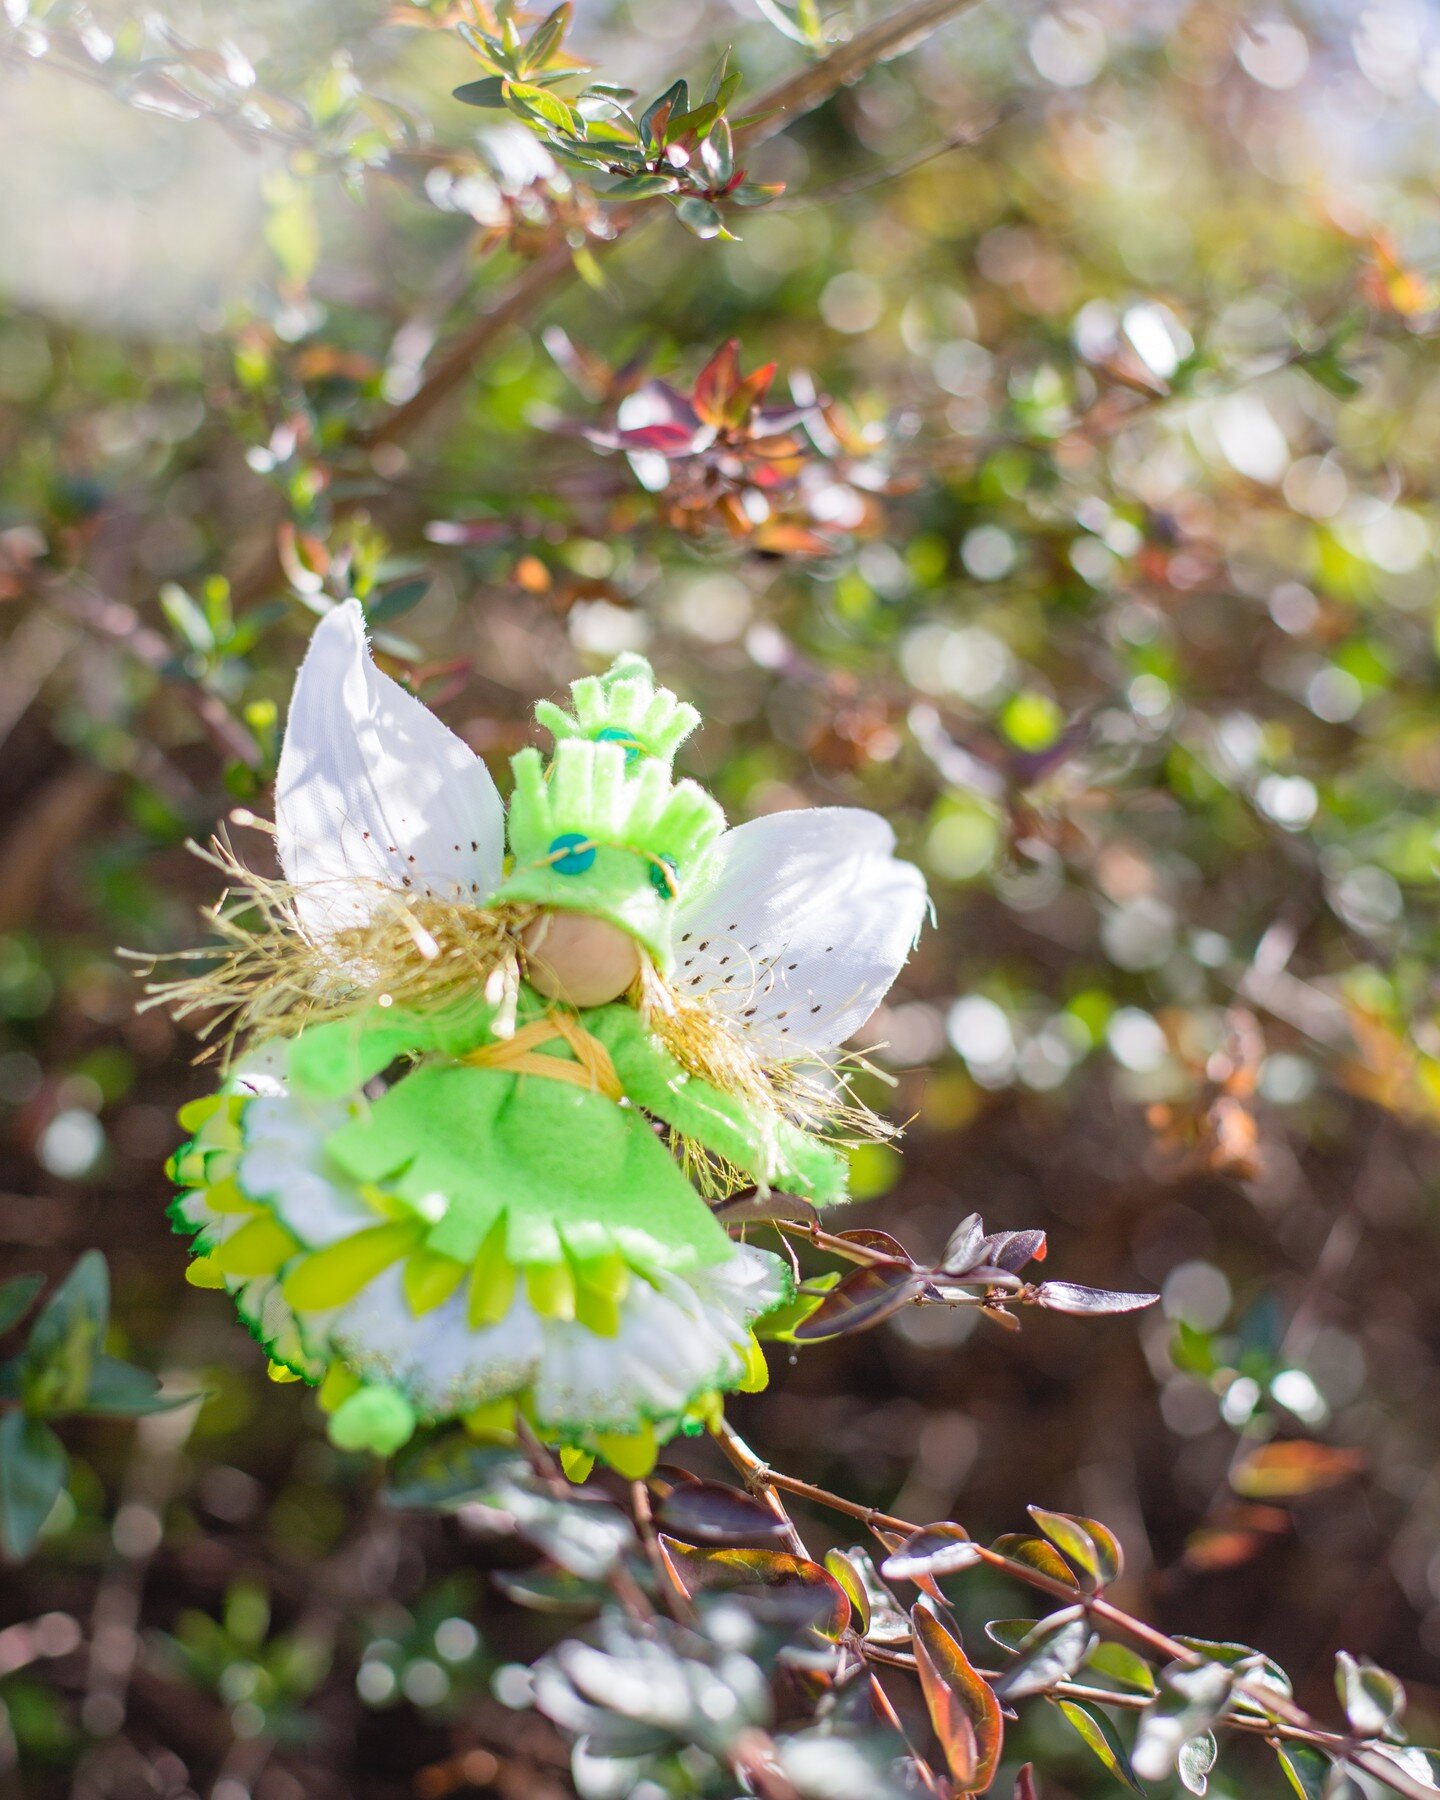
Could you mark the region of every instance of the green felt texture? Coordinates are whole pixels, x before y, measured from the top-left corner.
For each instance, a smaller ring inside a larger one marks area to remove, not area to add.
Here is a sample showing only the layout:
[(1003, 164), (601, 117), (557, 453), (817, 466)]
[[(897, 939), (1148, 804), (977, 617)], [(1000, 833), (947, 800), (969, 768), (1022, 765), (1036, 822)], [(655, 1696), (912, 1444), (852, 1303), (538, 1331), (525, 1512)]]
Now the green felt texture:
[(698, 711), (655, 682), (651, 668), (645, 658), (632, 653), (620, 656), (604, 676), (583, 678), (571, 684), (573, 716), (551, 702), (541, 701), (535, 708), (537, 720), (558, 740), (574, 737), (594, 739), (606, 732), (621, 737), (639, 753), (669, 763), (680, 746), (701, 722)]
[(427, 1248), (466, 1262), (475, 1257), (494, 1222), (504, 1217), (506, 1255), (517, 1265), (561, 1262), (568, 1249), (589, 1258), (613, 1250), (642, 1263), (678, 1270), (722, 1261), (730, 1252), (729, 1239), (640, 1113), (575, 1086), (503, 1070), (438, 1065), (418, 1068), (329, 1139), (326, 1149), (339, 1169), (356, 1181), (380, 1184), (418, 1208), (437, 1192), (447, 1197), (448, 1210), (427, 1237)]
[(631, 1007), (619, 1005), (591, 1010), (584, 1015), (587, 1028), (608, 1048), (625, 1091), (637, 1104), (765, 1184), (801, 1194), (823, 1204), (844, 1200), (847, 1193), (847, 1165), (842, 1155), (832, 1147), (773, 1115), (755, 1116), (737, 1099), (685, 1072)]
[(437, 1053), (460, 1057), (487, 1041), (494, 1008), (480, 998), (423, 1014), (398, 1008), (374, 1007), (359, 1016), (308, 1028), (292, 1040), (287, 1052), (287, 1075), (297, 1090), (318, 1098), (336, 1098), (353, 1093), (400, 1056)]
[[(694, 782), (671, 783), (665, 764), (647, 758), (630, 771), (621, 743), (562, 739), (548, 766), (533, 748), (511, 759), (515, 780), (507, 825), (514, 865), (497, 894), (500, 899), (575, 911), (607, 919), (642, 942), (662, 971), (673, 966), (674, 888), (687, 895), (708, 878), (711, 848), (725, 826), (723, 814), (710, 796)], [(569, 835), (595, 843), (594, 861), (583, 873), (564, 873), (553, 864), (552, 845)]]

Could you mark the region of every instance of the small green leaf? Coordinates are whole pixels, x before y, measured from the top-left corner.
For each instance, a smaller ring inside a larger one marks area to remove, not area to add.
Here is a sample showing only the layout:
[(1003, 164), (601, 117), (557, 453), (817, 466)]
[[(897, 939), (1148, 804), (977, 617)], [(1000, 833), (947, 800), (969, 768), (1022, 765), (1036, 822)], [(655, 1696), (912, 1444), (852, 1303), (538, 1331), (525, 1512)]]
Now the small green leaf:
[(0, 1333), (8, 1331), (22, 1318), (44, 1285), (44, 1277), (37, 1273), (29, 1273), (14, 1277), (0, 1284)]
[(68, 1462), (66, 1452), (53, 1431), (40, 1420), (14, 1410), (0, 1418), (0, 1541), (9, 1555), (17, 1560), (28, 1554), (65, 1484)]
[(204, 612), (187, 591), (175, 583), (166, 583), (161, 588), (158, 596), (160, 605), (172, 629), (192, 654), (205, 655), (213, 652), (216, 646), (215, 634)]
[(372, 626), (389, 622), (408, 613), (424, 596), (431, 586), (431, 578), (426, 574), (394, 583), (383, 590), (365, 608), (367, 620)]
[(723, 218), (718, 208), (708, 201), (698, 196), (690, 195), (676, 203), (675, 211), (682, 224), (697, 237), (705, 241), (719, 236), (724, 232)]
[(522, 67), (526, 74), (543, 69), (558, 50), (570, 25), (573, 14), (573, 6), (567, 0), (547, 17), (529, 38), (522, 55)]
[(82, 1404), (74, 1410), (89, 1414), (136, 1417), (174, 1409), (201, 1397), (195, 1394), (165, 1395), (161, 1390), (157, 1378), (150, 1372), (102, 1353), (95, 1359), (88, 1388)]
[(453, 98), (471, 106), (497, 109), (505, 106), (505, 80), (497, 75), (469, 82), (453, 90)]
[(639, 132), (642, 142), (654, 143), (657, 149), (663, 146), (659, 137), (671, 117), (689, 110), (687, 83), (681, 78), (663, 93), (642, 113), (639, 123)]
[(68, 1412), (82, 1405), (107, 1324), (109, 1309), (108, 1272), (104, 1257), (97, 1251), (86, 1252), (45, 1304), (32, 1327), (24, 1354), (21, 1378), (23, 1404), (27, 1411), (36, 1415)]
[(1156, 1690), (1155, 1673), (1146, 1661), (1128, 1646), (1108, 1642), (1099, 1644), (1087, 1658), (1087, 1668), (1120, 1686), (1152, 1695)]
[(1113, 1534), (1098, 1521), (1030, 1506), (1027, 1510), (1044, 1533), (1097, 1588), (1102, 1588), (1117, 1580), (1123, 1568), (1123, 1554)]
[(533, 83), (509, 79), (504, 84), (506, 104), (524, 116), (535, 117), (554, 128), (581, 138), (585, 135), (585, 123), (579, 114), (562, 98), (543, 87)]
[(1125, 1748), (1108, 1717), (1096, 1709), (1070, 1701), (1057, 1701), (1058, 1709), (1106, 1769), (1129, 1790), (1137, 1794), (1143, 1793), (1129, 1761)]
[(1296, 1742), (1288, 1742), (1276, 1745), (1280, 1766), (1299, 1800), (1323, 1800), (1331, 1766), (1330, 1759), (1312, 1745)]

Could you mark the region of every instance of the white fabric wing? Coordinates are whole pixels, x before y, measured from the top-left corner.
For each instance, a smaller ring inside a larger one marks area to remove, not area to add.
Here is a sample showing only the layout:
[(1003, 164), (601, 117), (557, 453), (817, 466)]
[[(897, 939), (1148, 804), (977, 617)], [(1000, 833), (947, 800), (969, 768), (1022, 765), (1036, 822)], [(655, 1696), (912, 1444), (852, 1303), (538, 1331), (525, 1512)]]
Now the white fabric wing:
[(483, 761), (422, 704), (376, 668), (367, 649), (362, 608), (352, 599), (333, 609), (318, 625), (295, 681), (276, 783), (277, 851), (286, 879), (300, 891), (296, 905), (305, 930), (318, 938), (364, 921), (384, 888), (453, 899), (482, 902), (500, 881), (504, 835), (503, 803)]
[(724, 833), (717, 846), (718, 870), (708, 890), (682, 905), (676, 921), (676, 983), (683, 995), (708, 997), (740, 1026), (761, 1036), (769, 1053), (832, 1051), (855, 1033), (880, 1003), (912, 949), (929, 905), (921, 871), (893, 857), (894, 833), (881, 817), (858, 808), (795, 809), (766, 816)]

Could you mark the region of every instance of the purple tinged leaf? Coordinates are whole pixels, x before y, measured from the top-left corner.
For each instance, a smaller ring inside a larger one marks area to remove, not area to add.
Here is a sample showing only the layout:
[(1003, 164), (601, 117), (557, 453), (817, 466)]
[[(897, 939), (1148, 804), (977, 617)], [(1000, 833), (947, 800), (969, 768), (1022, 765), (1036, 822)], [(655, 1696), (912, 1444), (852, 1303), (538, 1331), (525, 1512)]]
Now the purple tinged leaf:
[(1047, 1239), (1044, 1231), (1033, 1229), (996, 1233), (986, 1238), (981, 1247), (986, 1261), (1010, 1273), (1016, 1273), (1034, 1259), (1044, 1261), (1047, 1250)]
[(830, 1293), (812, 1315), (795, 1328), (794, 1335), (798, 1341), (817, 1341), (851, 1334), (878, 1325), (924, 1292), (924, 1281), (911, 1271), (884, 1265), (868, 1265), (854, 1270)]
[(1155, 1304), (1159, 1298), (1158, 1294), (1136, 1293), (1098, 1289), (1061, 1281), (1046, 1281), (1035, 1288), (1033, 1296), (1034, 1303), (1051, 1310), (1074, 1315), (1099, 1315), (1120, 1314), (1141, 1310)]
[(985, 1240), (984, 1224), (980, 1214), (972, 1212), (952, 1231), (939, 1265), (945, 1272), (959, 1275), (967, 1272), (983, 1258), (983, 1247)]
[(819, 1214), (812, 1203), (798, 1196), (775, 1192), (763, 1195), (752, 1191), (735, 1197), (714, 1208), (716, 1218), (727, 1227), (744, 1224), (784, 1222), (808, 1227), (819, 1224)]
[(655, 1521), (670, 1535), (689, 1544), (704, 1546), (763, 1546), (783, 1539), (785, 1526), (770, 1510), (741, 1490), (716, 1483), (702, 1481), (679, 1484), (658, 1504)]
[(973, 1566), (982, 1560), (979, 1549), (960, 1525), (947, 1521), (923, 1528), (904, 1541), (881, 1565), (881, 1573), (889, 1580), (906, 1580), (919, 1583), (923, 1579), (933, 1580)]

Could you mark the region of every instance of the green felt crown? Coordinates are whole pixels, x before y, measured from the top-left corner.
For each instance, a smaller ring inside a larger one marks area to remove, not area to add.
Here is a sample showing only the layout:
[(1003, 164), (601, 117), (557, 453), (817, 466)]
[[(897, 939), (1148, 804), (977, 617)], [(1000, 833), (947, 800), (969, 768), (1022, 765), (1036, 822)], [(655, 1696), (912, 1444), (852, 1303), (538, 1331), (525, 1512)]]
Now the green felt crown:
[(560, 742), (573, 739), (616, 742), (623, 748), (632, 767), (644, 756), (670, 763), (679, 747), (700, 723), (699, 711), (657, 684), (648, 662), (641, 655), (621, 655), (604, 676), (583, 678), (571, 684), (573, 716), (552, 702), (540, 701), (535, 708), (537, 720)]
[(644, 755), (634, 764), (623, 741), (561, 737), (548, 764), (533, 747), (511, 759), (515, 782), (507, 824), (513, 865), (497, 897), (604, 917), (641, 941), (663, 971), (674, 961), (671, 922), (678, 896), (706, 877), (710, 849), (726, 823), (717, 802), (693, 781), (672, 782), (666, 762)]

